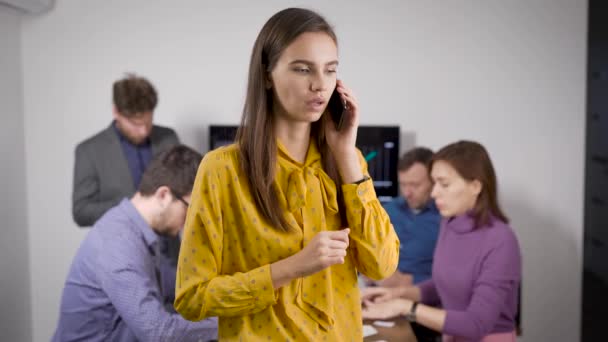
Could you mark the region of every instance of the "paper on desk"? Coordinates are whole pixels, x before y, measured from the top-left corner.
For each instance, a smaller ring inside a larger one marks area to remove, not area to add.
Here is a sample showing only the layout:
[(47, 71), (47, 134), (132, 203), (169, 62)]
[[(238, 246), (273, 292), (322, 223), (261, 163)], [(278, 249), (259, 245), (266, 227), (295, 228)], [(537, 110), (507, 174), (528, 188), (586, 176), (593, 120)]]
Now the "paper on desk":
[(374, 335), (377, 333), (377, 330), (373, 327), (370, 325), (365, 324), (364, 326), (363, 324), (363, 336), (365, 337), (369, 336)]
[(394, 321), (374, 321), (373, 324), (377, 326), (384, 327), (392, 327), (396, 324), (395, 323)]

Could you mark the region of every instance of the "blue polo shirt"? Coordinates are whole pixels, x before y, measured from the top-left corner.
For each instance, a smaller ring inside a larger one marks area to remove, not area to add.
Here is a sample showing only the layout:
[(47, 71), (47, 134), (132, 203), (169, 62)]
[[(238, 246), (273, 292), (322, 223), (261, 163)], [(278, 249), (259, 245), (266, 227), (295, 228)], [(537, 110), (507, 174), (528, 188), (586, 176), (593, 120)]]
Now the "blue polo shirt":
[(412, 211), (403, 197), (399, 196), (384, 205), (400, 241), (400, 252), (398, 270), (403, 273), (411, 274), (415, 284), (428, 279), (431, 277), (432, 269), (433, 256), (439, 230), (441, 216), (432, 200), (423, 208), (417, 214)]

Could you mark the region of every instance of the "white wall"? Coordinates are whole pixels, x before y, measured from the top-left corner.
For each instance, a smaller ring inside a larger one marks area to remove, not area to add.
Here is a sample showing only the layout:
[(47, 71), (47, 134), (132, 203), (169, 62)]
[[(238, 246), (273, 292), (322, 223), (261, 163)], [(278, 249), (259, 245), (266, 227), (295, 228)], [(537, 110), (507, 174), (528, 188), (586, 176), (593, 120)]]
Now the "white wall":
[(289, 3), (319, 9), (335, 26), (340, 40), (341, 76), (357, 93), (362, 107), (362, 124), (400, 124), (403, 130), (416, 133), (417, 143), (436, 148), (460, 138), (480, 140), (490, 151), (498, 171), (504, 203), (520, 239), (524, 254), (523, 315), (525, 341), (577, 341), (579, 330), (581, 267), (585, 82), (586, 0), (449, 1), (303, 1), (181, 1), (177, 2), (64, 0), (49, 14), (23, 21), (23, 54), (28, 200), (34, 341), (47, 340), (54, 329), (62, 285), (72, 257), (85, 232), (75, 227), (69, 212), (74, 148), (76, 143), (105, 127), (110, 121), (111, 83), (126, 71), (135, 71), (152, 79), (161, 94), (155, 120), (175, 127), (185, 142), (197, 148), (207, 148), (206, 126), (211, 123), (237, 123), (240, 115), (250, 51), (258, 31), (269, 16)]
[(31, 341), (30, 284), (27, 217), (26, 198), (26, 166), (23, 110), (22, 105), (22, 86), (20, 33), (21, 19), (18, 13), (0, 5), (0, 68), (0, 188), (2, 192), (0, 199), (0, 229), (2, 233), (0, 240), (0, 341)]

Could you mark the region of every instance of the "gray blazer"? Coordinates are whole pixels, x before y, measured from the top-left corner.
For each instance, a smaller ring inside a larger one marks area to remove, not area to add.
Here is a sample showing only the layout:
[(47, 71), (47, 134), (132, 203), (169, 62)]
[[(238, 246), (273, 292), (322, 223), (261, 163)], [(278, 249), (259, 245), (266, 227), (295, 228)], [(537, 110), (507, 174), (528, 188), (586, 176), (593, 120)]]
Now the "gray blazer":
[[(91, 226), (110, 208), (118, 204), (122, 198), (131, 196), (135, 193), (135, 189), (129, 167), (116, 132), (112, 125), (92, 137), (78, 144), (75, 150), (75, 160), (72, 202), (72, 213), (74, 221), (81, 227)], [(152, 154), (155, 155), (179, 143), (178, 137), (172, 129), (154, 125), (150, 137)]]

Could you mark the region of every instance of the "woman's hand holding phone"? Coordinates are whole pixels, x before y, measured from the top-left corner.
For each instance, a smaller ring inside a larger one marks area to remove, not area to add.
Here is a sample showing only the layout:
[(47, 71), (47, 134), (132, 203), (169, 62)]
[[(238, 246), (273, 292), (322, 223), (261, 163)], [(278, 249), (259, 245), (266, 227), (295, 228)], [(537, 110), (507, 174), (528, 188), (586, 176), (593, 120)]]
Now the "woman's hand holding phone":
[(358, 103), (351, 89), (345, 86), (341, 80), (337, 80), (336, 87), (332, 96), (328, 102), (328, 111), (332, 120), (325, 120), (326, 128), (326, 132), (328, 136), (328, 142), (334, 153), (348, 150), (355, 147), (356, 138), (358, 123)]
[(344, 183), (352, 183), (364, 178), (359, 163), (356, 147), (357, 130), (359, 121), (358, 104), (356, 98), (351, 89), (345, 86), (344, 82), (337, 80), (335, 91), (339, 94), (341, 101), (344, 106), (341, 117), (338, 123), (340, 127), (338, 128), (334, 120), (324, 119), (325, 133), (328, 145), (334, 156), (341, 176)]

